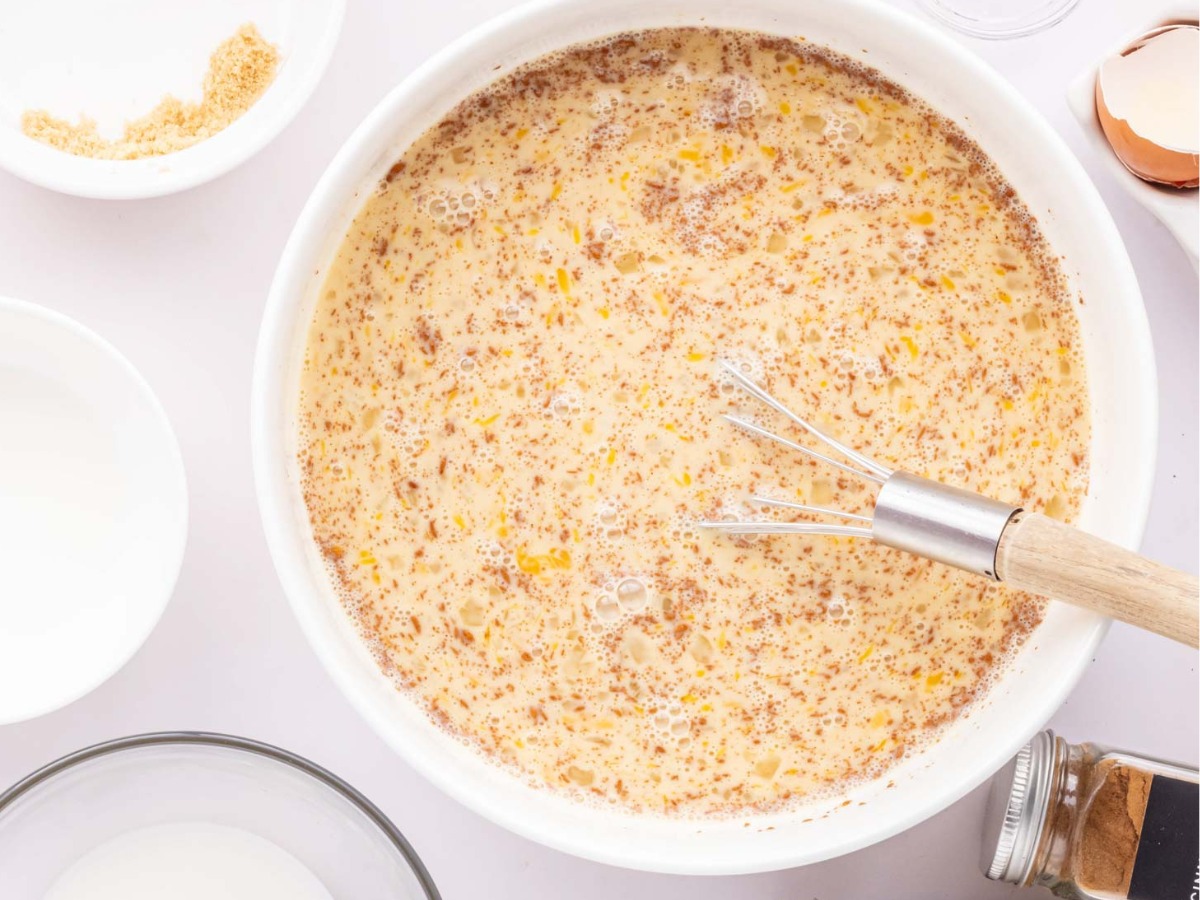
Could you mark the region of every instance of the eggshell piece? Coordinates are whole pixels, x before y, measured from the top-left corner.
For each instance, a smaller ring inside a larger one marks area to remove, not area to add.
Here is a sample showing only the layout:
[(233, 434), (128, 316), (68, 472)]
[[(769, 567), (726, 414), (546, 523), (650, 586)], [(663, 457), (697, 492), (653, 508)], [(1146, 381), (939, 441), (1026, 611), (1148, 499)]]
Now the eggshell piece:
[(1182, 188), (1193, 188), (1200, 184), (1200, 111), (1196, 72), (1200, 62), (1200, 28), (1189, 25), (1160, 31), (1105, 62), (1098, 73), (1095, 91), (1097, 115), (1107, 139), (1121, 162), (1140, 179)]

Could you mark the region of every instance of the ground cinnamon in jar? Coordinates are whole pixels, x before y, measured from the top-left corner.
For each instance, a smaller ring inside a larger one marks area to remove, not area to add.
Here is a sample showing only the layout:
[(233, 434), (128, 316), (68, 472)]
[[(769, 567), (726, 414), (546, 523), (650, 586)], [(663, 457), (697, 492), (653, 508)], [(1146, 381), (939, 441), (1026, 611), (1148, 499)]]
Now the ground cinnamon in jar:
[(994, 780), (981, 862), (987, 877), (1016, 884), (1049, 887), (1058, 897), (1086, 900), (1170, 900), (1193, 896), (1200, 877), (1200, 804), (1196, 769), (1089, 744), (1070, 744), (1047, 731), (1038, 734)]
[(1076, 856), (1078, 864), (1076, 881), (1083, 890), (1127, 898), (1139, 845), (1153, 774), (1112, 759), (1106, 759), (1095, 765), (1091, 775), (1093, 790), (1090, 812), (1082, 824)]

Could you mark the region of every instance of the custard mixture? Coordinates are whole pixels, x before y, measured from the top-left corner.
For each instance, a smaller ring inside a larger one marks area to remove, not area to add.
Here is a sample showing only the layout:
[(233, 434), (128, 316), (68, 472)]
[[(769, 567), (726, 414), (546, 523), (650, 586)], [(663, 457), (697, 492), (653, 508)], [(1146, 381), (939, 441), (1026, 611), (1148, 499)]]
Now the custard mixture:
[(715, 817), (804, 803), (879, 774), (932, 739), (980, 695), (1042, 615), (1037, 600), (868, 541), (788, 536), (744, 540), (696, 528), (707, 518), (795, 518), (751, 505), (751, 493), (869, 513), (874, 494), (849, 477), (731, 427), (720, 414), (735, 411), (798, 440), (802, 435), (723, 379), (717, 363), (730, 360), (814, 424), (891, 465), (1070, 519), (1087, 489), (1088, 399), (1073, 298), (1035, 223), (981, 151), (950, 123), (876, 73), (812, 45), (750, 33), (688, 28), (628, 34), (543, 57), (470, 97), (404, 152), (361, 209), (329, 272), (310, 328), (299, 398), (298, 450), (313, 533), (342, 597), (385, 672), (452, 735), (532, 782), (638, 812)]

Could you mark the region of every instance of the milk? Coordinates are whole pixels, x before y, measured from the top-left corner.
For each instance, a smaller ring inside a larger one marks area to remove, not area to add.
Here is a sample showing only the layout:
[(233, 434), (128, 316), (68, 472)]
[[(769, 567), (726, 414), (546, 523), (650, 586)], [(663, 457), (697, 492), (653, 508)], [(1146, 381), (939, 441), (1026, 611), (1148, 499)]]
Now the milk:
[(47, 892), (43, 900), (221, 900), (333, 900), (330, 893), (310, 870), (276, 844), (242, 829), (202, 822), (182, 822), (138, 829), (122, 834), (88, 851), (60, 875)]

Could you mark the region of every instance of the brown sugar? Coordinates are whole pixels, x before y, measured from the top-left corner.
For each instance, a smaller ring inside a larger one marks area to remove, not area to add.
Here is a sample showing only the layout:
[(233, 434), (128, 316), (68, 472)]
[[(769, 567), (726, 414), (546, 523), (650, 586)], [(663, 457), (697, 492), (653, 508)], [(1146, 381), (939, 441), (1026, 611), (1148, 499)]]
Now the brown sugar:
[(278, 48), (265, 40), (254, 25), (248, 23), (217, 47), (211, 57), (203, 86), (203, 97), (199, 103), (186, 103), (168, 95), (147, 115), (126, 123), (123, 138), (111, 141), (101, 136), (94, 121), (84, 115), (76, 125), (55, 117), (45, 110), (27, 111), (22, 115), (22, 130), (26, 135), (67, 153), (100, 159), (128, 160), (169, 154), (189, 147), (217, 134), (246, 112), (265, 91), (275, 77), (279, 60)]
[(1153, 774), (1127, 765), (1118, 760), (1106, 759), (1097, 764), (1092, 776), (1097, 786), (1079, 838), (1077, 884), (1085, 890), (1107, 896), (1128, 896), (1146, 810)]

